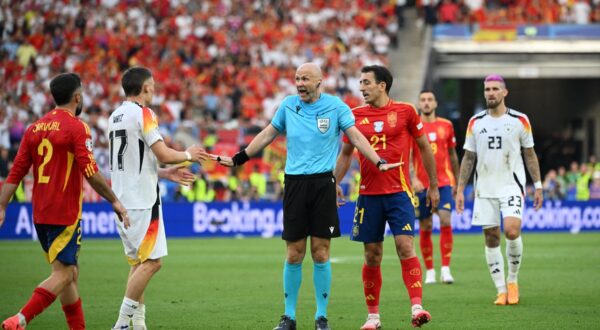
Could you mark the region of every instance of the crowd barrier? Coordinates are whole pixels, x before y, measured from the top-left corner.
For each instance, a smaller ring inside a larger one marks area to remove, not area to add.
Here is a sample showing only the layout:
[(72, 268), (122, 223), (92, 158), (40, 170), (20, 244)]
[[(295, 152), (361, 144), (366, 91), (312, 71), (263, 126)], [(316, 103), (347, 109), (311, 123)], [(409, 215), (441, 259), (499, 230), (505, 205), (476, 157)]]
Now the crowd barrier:
[[(269, 238), (280, 236), (283, 222), (283, 212), (281, 202), (217, 202), (213, 203), (164, 203), (163, 208), (167, 237), (243, 237), (248, 236)], [(535, 211), (529, 204), (525, 209), (522, 226), (524, 232), (569, 232), (574, 234), (584, 231), (600, 231), (600, 201), (586, 202), (546, 201), (540, 211)], [(111, 206), (107, 203), (84, 203), (82, 215), (82, 230), (85, 238), (117, 238), (118, 234)], [(7, 210), (5, 223), (0, 229), (0, 239), (36, 239), (36, 234), (32, 222), (32, 211), (30, 203), (11, 203)], [(463, 214), (452, 213), (452, 224), (455, 233), (480, 233), (480, 227), (471, 227), (472, 203), (467, 203)], [(339, 209), (341, 231), (346, 237), (351, 232), (355, 203), (348, 203)], [(439, 230), (439, 221), (434, 218), (434, 231)], [(418, 230), (418, 220), (414, 224)]]

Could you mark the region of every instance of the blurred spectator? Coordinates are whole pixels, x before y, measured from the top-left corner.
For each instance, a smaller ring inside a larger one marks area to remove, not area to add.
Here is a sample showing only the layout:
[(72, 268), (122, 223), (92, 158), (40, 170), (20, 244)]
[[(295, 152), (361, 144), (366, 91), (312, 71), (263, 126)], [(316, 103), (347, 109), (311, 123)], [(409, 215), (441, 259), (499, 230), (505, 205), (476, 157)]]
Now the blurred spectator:
[(590, 5), (587, 0), (575, 0), (575, 2), (572, 6), (573, 23), (578, 24), (589, 24), (591, 15), (592, 9)]
[(600, 170), (595, 170), (593, 176), (592, 183), (589, 190), (590, 194), (589, 199), (592, 200), (600, 200)]
[(589, 200), (590, 196), (590, 183), (592, 176), (593, 169), (589, 168), (587, 164), (584, 163), (579, 166), (579, 175), (577, 179), (576, 186), (576, 200), (581, 201), (585, 201)]
[(554, 170), (550, 170), (546, 175), (544, 179), (543, 186), (544, 198), (550, 200), (558, 200), (562, 198), (559, 192), (559, 184), (557, 180), (557, 172)]

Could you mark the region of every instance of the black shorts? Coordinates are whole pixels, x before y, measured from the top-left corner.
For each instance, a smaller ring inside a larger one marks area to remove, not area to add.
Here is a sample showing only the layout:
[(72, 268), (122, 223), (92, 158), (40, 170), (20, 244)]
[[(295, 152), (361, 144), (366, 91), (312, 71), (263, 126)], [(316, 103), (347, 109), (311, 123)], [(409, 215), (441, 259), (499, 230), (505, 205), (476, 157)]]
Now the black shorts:
[(282, 238), (287, 241), (297, 241), (308, 236), (313, 236), (323, 238), (331, 238), (340, 236), (339, 220), (336, 202), (336, 184), (334, 176), (331, 172), (309, 175), (285, 175), (284, 197), (283, 201), (284, 221)]

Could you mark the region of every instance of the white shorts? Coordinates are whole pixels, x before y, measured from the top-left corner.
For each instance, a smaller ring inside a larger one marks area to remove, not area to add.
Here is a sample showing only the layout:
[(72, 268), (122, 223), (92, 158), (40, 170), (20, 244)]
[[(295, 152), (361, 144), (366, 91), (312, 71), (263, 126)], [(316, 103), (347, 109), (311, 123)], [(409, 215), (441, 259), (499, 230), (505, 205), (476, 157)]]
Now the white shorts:
[(148, 259), (158, 259), (167, 255), (167, 246), (163, 220), (162, 207), (157, 202), (152, 209), (132, 210), (127, 210), (130, 222), (130, 227), (125, 230), (122, 222), (117, 221), (117, 227), (124, 246), (124, 250), (130, 265), (134, 265), (142, 263)]
[(475, 198), (474, 202), (472, 224), (473, 226), (493, 227), (500, 226), (501, 222), (501, 218), (512, 217), (521, 219), (524, 209), (524, 197), (519, 194), (517, 195), (498, 198)]

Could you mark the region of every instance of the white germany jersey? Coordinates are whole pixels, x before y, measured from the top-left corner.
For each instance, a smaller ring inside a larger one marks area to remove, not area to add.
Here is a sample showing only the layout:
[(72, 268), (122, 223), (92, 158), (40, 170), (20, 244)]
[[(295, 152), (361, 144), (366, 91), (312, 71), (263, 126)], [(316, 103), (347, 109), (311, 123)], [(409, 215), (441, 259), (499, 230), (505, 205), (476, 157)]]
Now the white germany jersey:
[(526, 115), (512, 109), (507, 108), (507, 112), (500, 117), (495, 118), (483, 111), (475, 115), (470, 119), (467, 130), (464, 149), (476, 153), (477, 161), (475, 176), (475, 198), (497, 198), (520, 194), (524, 196), (526, 179), (521, 148), (530, 148), (534, 146), (530, 122)]
[(163, 138), (159, 133), (157, 117), (151, 109), (139, 105), (133, 102), (126, 101), (112, 113), (109, 119), (108, 129), (110, 145), (110, 163), (112, 188), (126, 209), (151, 209), (157, 199), (158, 179), (157, 173), (158, 169), (158, 160), (149, 147)]

